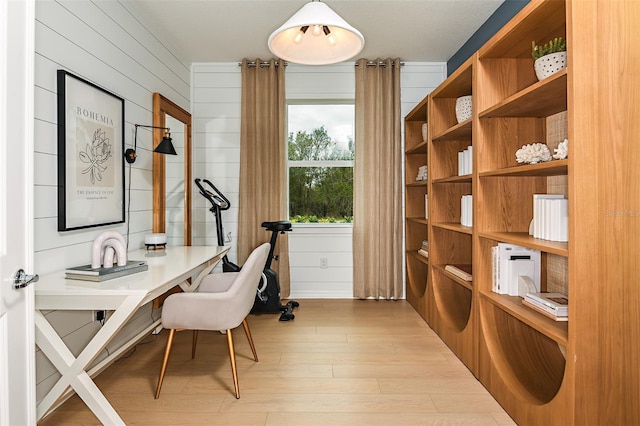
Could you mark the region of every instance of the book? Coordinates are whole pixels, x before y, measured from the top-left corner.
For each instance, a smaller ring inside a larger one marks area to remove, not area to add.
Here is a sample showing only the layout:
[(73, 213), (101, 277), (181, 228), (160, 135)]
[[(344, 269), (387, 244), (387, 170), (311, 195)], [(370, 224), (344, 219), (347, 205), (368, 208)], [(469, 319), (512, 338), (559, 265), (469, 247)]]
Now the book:
[(531, 303), (532, 303), (539, 307), (557, 315), (566, 315), (568, 312), (568, 297), (560, 293), (546, 292), (541, 293), (527, 293), (524, 299)]
[(421, 249), (418, 250), (418, 253), (423, 256), (427, 258), (429, 257), (428, 252), (427, 250), (421, 248)]
[(73, 279), (99, 282), (147, 270), (148, 266), (146, 261), (128, 261), (126, 265), (119, 266), (115, 266), (108, 268), (91, 268), (91, 265), (86, 265), (65, 269), (65, 278), (69, 279)]
[[(494, 253), (495, 257), (493, 258), (495, 270), (494, 274), (496, 282), (494, 291), (500, 294), (518, 295), (518, 277), (510, 274), (510, 262), (516, 260), (531, 259), (534, 263), (533, 274), (532, 278), (535, 285), (536, 289), (540, 289), (540, 274), (541, 254), (539, 250), (531, 249), (512, 244), (502, 243), (498, 243), (497, 253)], [(531, 272), (521, 274), (527, 275)]]
[(522, 300), (522, 304), (533, 310), (543, 315), (556, 321), (568, 321), (568, 315), (557, 315), (546, 310), (533, 303), (526, 298)]
[(449, 264), (445, 266), (445, 271), (449, 272), (466, 281), (472, 281), (472, 265), (468, 264)]

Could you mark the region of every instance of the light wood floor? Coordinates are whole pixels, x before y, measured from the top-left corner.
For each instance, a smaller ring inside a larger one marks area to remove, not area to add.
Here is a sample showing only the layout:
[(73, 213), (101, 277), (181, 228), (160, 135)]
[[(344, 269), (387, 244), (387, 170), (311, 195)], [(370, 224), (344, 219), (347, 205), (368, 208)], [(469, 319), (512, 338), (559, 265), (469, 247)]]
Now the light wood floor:
[[(96, 383), (127, 424), (134, 425), (357, 425), (514, 425), (513, 421), (406, 301), (301, 300), (294, 321), (279, 323), (277, 314), (250, 315), (249, 320), (260, 362), (255, 363), (241, 326), (234, 334), (238, 364), (241, 399), (235, 400), (225, 336), (216, 332), (200, 332), (196, 359), (190, 359), (191, 332), (177, 332), (160, 399), (153, 398), (167, 333), (145, 339), (135, 350), (96, 377)], [(97, 419), (75, 395), (42, 421), (41, 425), (99, 424)]]

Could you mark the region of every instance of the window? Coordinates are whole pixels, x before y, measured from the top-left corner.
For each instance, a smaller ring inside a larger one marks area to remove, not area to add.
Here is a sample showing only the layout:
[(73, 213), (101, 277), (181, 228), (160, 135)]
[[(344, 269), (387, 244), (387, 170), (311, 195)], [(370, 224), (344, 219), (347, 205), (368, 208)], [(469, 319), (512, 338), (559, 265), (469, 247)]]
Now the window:
[(351, 223), (353, 214), (353, 171), (354, 147), (354, 103), (337, 101), (309, 101), (303, 102), (289, 103), (287, 109), (289, 208), (290, 221), (296, 223)]

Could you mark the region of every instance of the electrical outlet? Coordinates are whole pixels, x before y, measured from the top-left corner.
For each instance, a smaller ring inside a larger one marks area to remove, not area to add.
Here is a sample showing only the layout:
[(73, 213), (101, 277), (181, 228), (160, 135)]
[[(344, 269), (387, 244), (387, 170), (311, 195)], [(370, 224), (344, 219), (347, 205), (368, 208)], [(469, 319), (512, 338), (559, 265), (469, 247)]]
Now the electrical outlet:
[(326, 258), (320, 258), (320, 268), (323, 269), (327, 269), (328, 267), (328, 259)]
[(106, 311), (104, 310), (96, 310), (98, 311), (94, 311), (94, 321), (104, 321), (106, 318)]

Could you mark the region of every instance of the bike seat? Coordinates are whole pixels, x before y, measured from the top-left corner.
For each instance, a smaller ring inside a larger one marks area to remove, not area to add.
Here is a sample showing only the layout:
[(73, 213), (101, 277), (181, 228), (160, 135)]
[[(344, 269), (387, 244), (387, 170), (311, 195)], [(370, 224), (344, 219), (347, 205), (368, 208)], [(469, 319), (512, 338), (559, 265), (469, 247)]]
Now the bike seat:
[(265, 228), (270, 231), (282, 232), (286, 231), (290, 231), (292, 228), (291, 222), (287, 221), (277, 221), (275, 222), (262, 222), (261, 226)]

